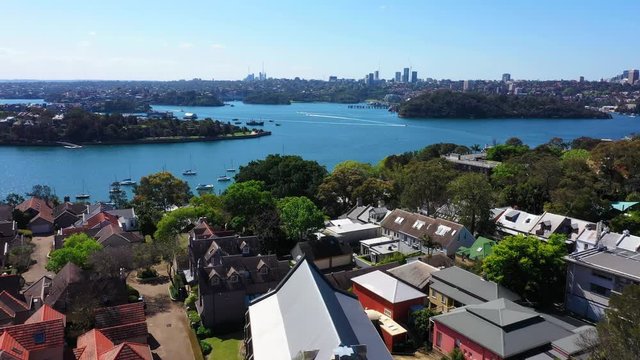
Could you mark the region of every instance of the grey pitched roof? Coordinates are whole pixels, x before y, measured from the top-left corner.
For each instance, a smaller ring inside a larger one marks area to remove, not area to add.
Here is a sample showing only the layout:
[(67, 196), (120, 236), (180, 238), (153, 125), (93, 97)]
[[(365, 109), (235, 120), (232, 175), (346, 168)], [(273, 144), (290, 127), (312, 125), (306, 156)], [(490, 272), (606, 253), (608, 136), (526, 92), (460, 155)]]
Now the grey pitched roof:
[(135, 213), (133, 208), (128, 208), (130, 209), (122, 209), (106, 210), (106, 212), (110, 214), (118, 217), (129, 218), (133, 218), (135, 217)]
[(274, 290), (253, 301), (249, 307), (249, 314), (252, 337), (252, 347), (255, 360), (272, 359), (292, 359), (302, 352), (309, 351), (317, 352), (317, 359), (332, 359), (333, 352), (340, 346), (366, 345), (366, 358), (372, 360), (391, 360), (392, 358), (374, 327), (356, 298), (333, 288), (315, 266), (308, 259), (303, 259)]
[(0, 204), (0, 221), (12, 221), (13, 217), (12, 213), (13, 211), (13, 207), (9, 205), (4, 204)]
[(352, 282), (367, 289), (377, 295), (393, 304), (403, 302), (409, 300), (426, 297), (427, 295), (402, 282), (392, 276), (379, 271), (374, 271), (354, 278), (352, 278)]
[(565, 260), (573, 263), (598, 269), (606, 272), (613, 273), (629, 278), (640, 281), (640, 253), (619, 249), (614, 249), (610, 250), (602, 248), (600, 249), (592, 249), (572, 254), (565, 257)]
[(463, 225), (442, 219), (437, 219), (416, 213), (408, 212), (400, 209), (396, 209), (381, 222), (381, 226), (386, 229), (399, 233), (406, 234), (418, 239), (425, 235), (429, 236), (432, 240), (438, 243), (444, 247), (447, 247), (455, 239), (464, 227)]
[(505, 298), (511, 300), (518, 300), (521, 298), (502, 286), (494, 282), (485, 280), (479, 276), (463, 269), (455, 266), (432, 273), (432, 283), (430, 287), (464, 304), (476, 304), (501, 298)]
[(573, 334), (567, 329), (549, 321), (534, 311), (516, 304), (506, 299), (498, 299), (483, 304), (466, 306), (442, 315), (432, 317), (433, 321), (444, 325), (503, 358), (518, 355), (530, 350), (549, 345), (553, 341)]
[(422, 291), (426, 289), (431, 278), (433, 272), (439, 271), (439, 269), (420, 261), (415, 261), (390, 269), (387, 272), (393, 276), (413, 286)]
[(337, 237), (329, 236), (325, 236), (317, 240), (298, 242), (292, 251), (292, 256), (295, 258), (300, 255), (305, 256), (311, 261), (349, 254), (353, 252), (351, 248), (348, 244), (338, 241)]

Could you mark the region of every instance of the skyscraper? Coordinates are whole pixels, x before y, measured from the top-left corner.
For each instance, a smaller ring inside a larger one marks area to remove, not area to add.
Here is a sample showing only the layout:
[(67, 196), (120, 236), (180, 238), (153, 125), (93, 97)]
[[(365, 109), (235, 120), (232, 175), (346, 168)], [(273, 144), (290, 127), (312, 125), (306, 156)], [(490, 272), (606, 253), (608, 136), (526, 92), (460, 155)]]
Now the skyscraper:
[(409, 80), (409, 74), (410, 70), (409, 68), (405, 68), (403, 69), (402, 82), (407, 83)]
[(511, 79), (511, 74), (508, 73), (504, 73), (502, 76), (502, 82), (509, 82)]
[(584, 76), (580, 76), (579, 78), (579, 82), (581, 83), (584, 82)]
[(395, 82), (400, 82), (401, 80), (401, 72), (395, 72)]
[(379, 81), (379, 72), (377, 69), (374, 73), (374, 79), (375, 81)]
[(639, 80), (640, 71), (635, 69), (630, 69), (629, 72), (627, 80), (629, 84), (633, 84), (637, 81)]
[(374, 81), (374, 74), (372, 73), (368, 73), (370, 74), (365, 75), (365, 84), (368, 85), (373, 85)]
[(473, 82), (470, 80), (464, 80), (463, 85), (463, 91), (465, 92), (471, 90), (473, 87)]
[(412, 71), (411, 76), (411, 83), (417, 83), (418, 79), (418, 75), (417, 71)]

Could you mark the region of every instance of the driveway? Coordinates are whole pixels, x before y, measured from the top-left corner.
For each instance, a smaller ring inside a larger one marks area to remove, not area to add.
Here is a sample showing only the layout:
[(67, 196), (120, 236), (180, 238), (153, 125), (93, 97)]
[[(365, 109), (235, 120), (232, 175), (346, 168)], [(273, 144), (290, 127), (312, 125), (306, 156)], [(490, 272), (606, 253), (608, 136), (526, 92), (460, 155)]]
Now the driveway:
[(24, 273), (22, 275), (27, 285), (29, 285), (37, 281), (45, 275), (54, 276), (55, 274), (46, 270), (45, 266), (47, 262), (47, 256), (52, 247), (53, 236), (48, 236), (44, 237), (33, 237), (32, 242), (35, 246), (34, 250), (31, 257), (35, 262), (35, 263), (31, 265), (29, 269)]
[(154, 359), (162, 359), (166, 360), (181, 359), (195, 359), (189, 338), (189, 331), (191, 331), (186, 319), (186, 313), (182, 303), (171, 301), (168, 294), (168, 289), (169, 281), (166, 275), (166, 269), (164, 265), (157, 268), (161, 276), (161, 280), (150, 284), (146, 284), (138, 283), (135, 279), (135, 273), (130, 276), (128, 283), (139, 291), (144, 298), (147, 305), (147, 325), (151, 336), (149, 344), (154, 354)]

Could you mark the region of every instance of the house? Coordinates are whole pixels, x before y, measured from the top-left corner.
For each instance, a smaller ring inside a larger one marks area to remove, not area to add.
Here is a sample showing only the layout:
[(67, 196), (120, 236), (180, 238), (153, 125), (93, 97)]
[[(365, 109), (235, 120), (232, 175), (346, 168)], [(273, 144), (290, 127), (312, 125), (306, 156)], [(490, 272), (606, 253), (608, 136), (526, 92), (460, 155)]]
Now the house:
[(431, 318), (433, 325), (432, 334), (433, 348), (444, 354), (448, 354), (455, 348), (459, 348), (467, 359), (495, 360), (508, 359), (521, 359), (541, 353), (550, 349), (552, 342), (573, 335), (572, 330), (576, 328), (558, 320), (550, 321), (544, 316), (531, 309), (518, 305), (507, 299), (501, 298), (481, 304), (468, 305)]
[(153, 358), (149, 345), (142, 343), (130, 342), (128, 341), (117, 344), (113, 343), (101, 330), (93, 329), (88, 332), (78, 337), (77, 345), (73, 352), (76, 360), (152, 360)]
[(493, 240), (479, 236), (476, 240), (471, 247), (460, 247), (456, 253), (456, 260), (466, 265), (472, 265), (479, 261), (483, 260), (493, 252), (493, 248), (497, 243)]
[(144, 307), (143, 302), (136, 302), (116, 306), (99, 308), (95, 312), (95, 327), (114, 344), (120, 344), (124, 342), (131, 342), (143, 344), (147, 344), (148, 332)]
[(464, 155), (452, 153), (441, 157), (452, 163), (457, 170), (465, 172), (476, 172), (489, 175), (495, 167), (499, 165), (501, 162), (486, 160), (486, 153), (482, 153), (466, 154)]
[(187, 279), (198, 284), (198, 299), (196, 307), (204, 325), (216, 331), (229, 330), (242, 325), (245, 313), (250, 300), (263, 294), (276, 287), (279, 282), (285, 277), (289, 269), (288, 261), (279, 261), (275, 255), (260, 255), (259, 238), (254, 236), (244, 237), (222, 233), (222, 237), (208, 225), (205, 219), (200, 219), (190, 233), (188, 250), (189, 254), (189, 269), (185, 271)]
[(54, 225), (56, 229), (60, 229), (68, 227), (72, 225), (78, 221), (87, 210), (87, 205), (80, 203), (72, 203), (67, 201), (63, 203), (56, 206), (53, 210)]
[(65, 313), (73, 306), (74, 302), (83, 302), (96, 301), (98, 305), (104, 306), (122, 304), (127, 302), (127, 291), (125, 280), (119, 277), (105, 277), (83, 270), (73, 263), (69, 262), (48, 282), (45, 277), (36, 283), (41, 287), (32, 288), (28, 289), (28, 294), (32, 299), (38, 299), (39, 294), (46, 294), (42, 300), (46, 304), (61, 312)]
[(401, 241), (408, 246), (426, 253), (429, 251), (423, 244), (423, 239), (428, 238), (439, 245), (435, 252), (441, 252), (448, 256), (452, 257), (460, 246), (470, 247), (475, 240), (474, 236), (462, 225), (446, 220), (429, 217), (421, 214), (408, 212), (400, 209), (396, 209), (383, 220), (381, 224), (384, 235)]
[(406, 284), (390, 275), (384, 273), (380, 271), (374, 271), (351, 279), (353, 286), (352, 290), (365, 309), (373, 309), (391, 318), (395, 321), (406, 324), (409, 316), (409, 309), (415, 305), (424, 305), (427, 299), (427, 295)]
[(15, 325), (23, 323), (31, 314), (31, 309), (30, 305), (21, 300), (19, 295), (13, 295), (5, 290), (0, 290), (0, 326)]
[(568, 311), (593, 321), (597, 321), (602, 318), (609, 304), (609, 300), (612, 293), (621, 293), (624, 287), (631, 284), (640, 284), (640, 253), (616, 248), (609, 249), (602, 247), (574, 253), (565, 257), (567, 264), (567, 278), (565, 292), (565, 306)]
[(273, 290), (252, 301), (246, 314), (245, 336), (246, 360), (297, 359), (332, 359), (339, 355), (356, 354), (358, 359), (380, 360), (392, 360), (391, 356), (380, 336), (355, 296), (349, 293), (334, 289), (312, 262), (302, 259)]
[(437, 253), (430, 256), (422, 256), (417, 259), (423, 262), (436, 268), (441, 269), (451, 267), (455, 265), (455, 261), (452, 259), (441, 253)]
[(429, 284), (432, 274), (440, 270), (440, 269), (432, 266), (420, 261), (413, 261), (406, 264), (389, 269), (387, 273), (396, 278), (412, 286), (422, 292), (426, 294), (429, 292)]
[(632, 235), (626, 229), (622, 234), (609, 231), (607, 228), (602, 229), (602, 225), (597, 224), (595, 230), (585, 229), (576, 239), (575, 251), (578, 252), (600, 247), (605, 247), (609, 249), (613, 249), (617, 248), (634, 252), (640, 252), (640, 237)]
[(128, 246), (132, 244), (144, 242), (144, 237), (138, 232), (131, 231), (127, 232), (122, 228), (116, 225), (111, 224), (102, 228), (93, 236), (103, 247), (116, 246)]
[(362, 268), (351, 270), (341, 271), (325, 274), (325, 277), (334, 288), (345, 291), (349, 291), (352, 287), (351, 279), (358, 276), (366, 274), (370, 272), (379, 270), (381, 271), (385, 271), (398, 266), (400, 264), (397, 262), (392, 262), (387, 264), (375, 266), (371, 266), (366, 268)]
[(531, 229), (528, 233), (546, 241), (552, 234), (562, 234), (567, 236), (567, 242), (574, 242), (585, 229), (596, 229), (596, 224), (589, 222), (551, 213), (545, 212)]
[(28, 229), (32, 231), (33, 234), (48, 234), (53, 232), (54, 226), (53, 210), (46, 201), (36, 197), (32, 197), (16, 206), (16, 209), (22, 212), (31, 218), (27, 226)]
[(323, 234), (337, 238), (342, 242), (347, 244), (355, 248), (359, 247), (359, 241), (365, 239), (379, 237), (381, 233), (381, 228), (379, 225), (370, 223), (354, 223), (347, 219), (331, 220), (330, 223), (322, 232)]
[(64, 355), (64, 347), (65, 343), (64, 334), (64, 321), (59, 318), (50, 320), (23, 324), (0, 328), (0, 354), (2, 359), (8, 359), (12, 360), (17, 359), (33, 359), (62, 360)]
[(106, 210), (105, 212), (116, 217), (120, 228), (124, 231), (129, 232), (134, 231), (138, 229), (138, 219), (133, 208), (127, 209), (120, 209)]
[(382, 337), (383, 341), (390, 352), (394, 351), (394, 346), (397, 344), (403, 343), (407, 341), (407, 331), (403, 326), (396, 322), (391, 318), (375, 310), (367, 309), (365, 311), (368, 317), (372, 322)]
[(520, 299), (517, 295), (500, 285), (494, 282), (485, 280), (479, 276), (456, 266), (455, 266), (432, 273), (429, 296), (430, 306), (440, 312), (447, 312), (455, 308), (467, 305), (476, 305), (501, 298), (505, 298), (512, 301), (516, 301)]
[(352, 263), (353, 252), (350, 246), (339, 241), (335, 237), (327, 236), (323, 236), (315, 240), (298, 242), (291, 251), (292, 258), (296, 261), (305, 257), (310, 261), (313, 261), (316, 266), (322, 270), (330, 270), (351, 265)]
[(386, 207), (382, 206), (377, 207), (369, 206), (356, 205), (345, 214), (339, 217), (341, 219), (348, 219), (352, 221), (350, 222), (356, 223), (367, 224), (365, 223), (379, 224), (390, 211)]
[(508, 208), (503, 211), (496, 221), (496, 230), (504, 236), (515, 235), (528, 235), (531, 230), (538, 222), (540, 218), (540, 215), (536, 215), (512, 208)]
[(24, 323), (27, 324), (42, 322), (53, 320), (58, 320), (58, 319), (62, 320), (64, 326), (66, 326), (66, 316), (63, 314), (57, 311), (48, 305), (44, 304), (38, 308), (39, 309), (30, 316)]
[(383, 260), (396, 254), (399, 250), (399, 240), (382, 236), (371, 239), (360, 240), (360, 254), (363, 255), (368, 256), (368, 260), (372, 263), (376, 264)]

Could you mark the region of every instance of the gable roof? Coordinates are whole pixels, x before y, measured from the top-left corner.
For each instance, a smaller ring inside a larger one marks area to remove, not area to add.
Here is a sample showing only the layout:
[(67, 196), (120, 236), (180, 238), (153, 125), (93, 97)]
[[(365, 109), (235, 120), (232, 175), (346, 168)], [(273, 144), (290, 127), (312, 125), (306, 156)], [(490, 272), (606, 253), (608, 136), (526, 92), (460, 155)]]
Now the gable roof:
[(15, 207), (18, 210), (25, 212), (29, 210), (40, 213), (41, 212), (48, 213), (52, 215), (53, 210), (45, 200), (35, 197), (31, 197)]
[(63, 314), (57, 311), (47, 304), (43, 304), (40, 308), (25, 321), (25, 324), (28, 324), (40, 322), (52, 320), (61, 319), (66, 326), (66, 316)]
[(444, 325), (503, 358), (514, 356), (533, 349), (550, 344), (552, 341), (563, 338), (572, 334), (570, 331), (553, 322), (547, 321), (544, 317), (532, 310), (516, 304), (509, 300), (500, 298), (483, 304), (465, 306), (431, 318), (434, 322)]
[(136, 232), (125, 232), (120, 226), (113, 224), (109, 224), (100, 229), (94, 236), (99, 243), (103, 244), (109, 239), (115, 236), (129, 243), (134, 243), (143, 242), (144, 238), (140, 234)]
[(505, 298), (511, 300), (519, 300), (520, 297), (502, 286), (492, 281), (485, 280), (479, 276), (456, 266), (455, 266), (432, 273), (431, 288), (465, 305), (479, 304), (501, 298)]
[(0, 289), (5, 291), (14, 296), (17, 296), (19, 293), (21, 288), (22, 276), (15, 274), (0, 274)]
[(15, 317), (17, 313), (25, 312), (29, 310), (29, 306), (25, 303), (12, 295), (8, 292), (4, 290), (0, 292), (0, 309), (11, 317)]
[(145, 338), (148, 336), (148, 331), (143, 302), (136, 302), (117, 306), (100, 308), (95, 311), (95, 327), (98, 329), (116, 345), (130, 339)]
[(395, 267), (399, 265), (398, 262), (392, 262), (392, 263), (353, 270), (334, 272), (325, 275), (325, 277), (334, 288), (339, 289), (343, 291), (347, 291), (352, 285), (351, 279), (358, 276), (374, 271), (378, 270), (383, 271), (388, 270)]
[(352, 295), (333, 288), (312, 262), (305, 258), (299, 261), (277, 288), (251, 302), (249, 309), (250, 326), (252, 335), (252, 349), (255, 360), (272, 359), (291, 359), (305, 351), (313, 351), (318, 359), (328, 359), (332, 357), (334, 350), (340, 346), (349, 346), (366, 345), (368, 360), (391, 360), (391, 356), (357, 299)]
[(392, 276), (379, 271), (375, 271), (353, 278), (351, 281), (363, 287), (384, 299), (393, 304), (415, 299), (427, 297), (425, 294), (400, 281)]
[(460, 247), (456, 253), (456, 254), (461, 256), (465, 256), (472, 260), (483, 259), (488, 256), (493, 252), (493, 248), (497, 243), (493, 240), (483, 237), (478, 237), (476, 240), (469, 248), (465, 247)]
[(424, 236), (428, 236), (434, 241), (438, 243), (445, 248), (453, 241), (457, 238), (464, 226), (460, 224), (439, 218), (435, 219), (418, 213), (413, 213), (399, 209), (396, 209), (381, 222), (381, 226), (386, 229), (399, 233), (406, 234), (414, 238), (420, 239)]
[(64, 347), (64, 326), (61, 319), (52, 320), (27, 324), (16, 325), (0, 329), (0, 333), (6, 332), (28, 351), (35, 351), (49, 348)]
[(0, 359), (5, 360), (12, 360), (16, 359), (21, 360), (29, 360), (29, 352), (19, 343), (7, 332), (5, 332), (0, 335)]
[(0, 221), (12, 221), (13, 219), (13, 215), (12, 213), (14, 208), (12, 206), (5, 204), (0, 204)]
[(428, 286), (432, 273), (439, 271), (439, 269), (423, 262), (419, 261), (414, 261), (409, 263), (387, 270), (388, 273), (397, 278), (411, 285), (420, 290), (424, 290)]
[(53, 217), (57, 219), (61, 215), (66, 212), (72, 214), (70, 215), (79, 216), (87, 211), (87, 207), (85, 204), (79, 203), (63, 202), (65, 203), (60, 204), (53, 209)]
[(100, 356), (99, 360), (152, 360), (152, 354), (148, 345), (144, 344), (134, 343), (129, 342), (125, 342), (121, 344), (116, 346), (104, 353)]

